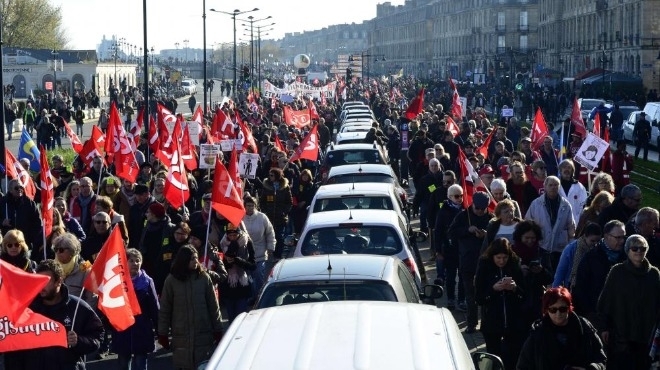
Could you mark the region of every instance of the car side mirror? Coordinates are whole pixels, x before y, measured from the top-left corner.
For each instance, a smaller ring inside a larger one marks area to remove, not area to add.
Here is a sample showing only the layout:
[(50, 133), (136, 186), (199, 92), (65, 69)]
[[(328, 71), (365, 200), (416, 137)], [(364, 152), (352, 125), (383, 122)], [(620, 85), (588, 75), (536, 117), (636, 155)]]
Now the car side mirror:
[(497, 356), (489, 353), (481, 352), (474, 352), (471, 356), (476, 369), (479, 370), (504, 370), (504, 366), (501, 359)]
[(427, 300), (431, 300), (440, 299), (443, 295), (444, 291), (442, 286), (431, 284), (426, 284), (428, 285), (424, 285), (422, 294), (423, 298)]

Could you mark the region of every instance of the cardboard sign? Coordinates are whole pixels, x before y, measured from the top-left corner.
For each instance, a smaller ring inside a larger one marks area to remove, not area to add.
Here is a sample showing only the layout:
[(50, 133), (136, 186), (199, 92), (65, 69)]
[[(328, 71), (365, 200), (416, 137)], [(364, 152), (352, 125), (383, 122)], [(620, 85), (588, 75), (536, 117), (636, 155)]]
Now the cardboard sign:
[(592, 133), (589, 133), (581, 146), (575, 154), (574, 159), (579, 163), (589, 169), (589, 171), (593, 171), (597, 167), (599, 162), (610, 145), (605, 141)]
[(224, 139), (226, 140), (221, 140), (220, 143), (221, 150), (224, 152), (231, 152), (234, 145), (235, 140), (231, 139)]
[(505, 117), (513, 117), (514, 115), (514, 109), (512, 108), (503, 108), (502, 111), (502, 116)]
[(260, 160), (259, 154), (251, 153), (241, 153), (239, 157), (239, 161), (238, 166), (240, 174), (242, 178), (255, 179), (258, 165), (258, 161)]
[(199, 167), (201, 169), (210, 169), (215, 167), (217, 156), (221, 151), (221, 146), (216, 144), (200, 144)]
[[(201, 127), (198, 122), (194, 121), (186, 121), (183, 125), (188, 125), (188, 128), (191, 140), (195, 146), (199, 146), (199, 139), (201, 128)], [(181, 128), (184, 129), (185, 126)]]

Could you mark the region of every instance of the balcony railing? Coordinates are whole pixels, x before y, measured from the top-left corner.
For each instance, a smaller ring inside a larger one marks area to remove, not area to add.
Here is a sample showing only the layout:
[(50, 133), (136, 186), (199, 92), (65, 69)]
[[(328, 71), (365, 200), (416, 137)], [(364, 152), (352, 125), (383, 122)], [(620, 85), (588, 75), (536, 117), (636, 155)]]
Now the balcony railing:
[(495, 27), (497, 32), (506, 32), (506, 25), (504, 24), (497, 24)]
[(529, 30), (529, 25), (527, 24), (520, 24), (518, 27), (519, 31), (524, 32), (528, 32)]

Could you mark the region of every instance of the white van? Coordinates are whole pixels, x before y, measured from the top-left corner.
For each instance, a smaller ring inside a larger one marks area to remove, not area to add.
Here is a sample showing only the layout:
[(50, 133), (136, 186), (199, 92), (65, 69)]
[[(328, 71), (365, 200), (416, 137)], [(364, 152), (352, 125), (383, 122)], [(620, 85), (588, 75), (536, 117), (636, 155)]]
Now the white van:
[(218, 370), (222, 369), (243, 370), (303, 369), (324, 370), (348, 369), (375, 370), (439, 369), (446, 370), (502, 370), (503, 366), (499, 358), (493, 355), (482, 353), (471, 354), (450, 311), (432, 306), (398, 302), (337, 301), (280, 306), (251, 311), (238, 316), (229, 328), (208, 363), (201, 365), (200, 369)]

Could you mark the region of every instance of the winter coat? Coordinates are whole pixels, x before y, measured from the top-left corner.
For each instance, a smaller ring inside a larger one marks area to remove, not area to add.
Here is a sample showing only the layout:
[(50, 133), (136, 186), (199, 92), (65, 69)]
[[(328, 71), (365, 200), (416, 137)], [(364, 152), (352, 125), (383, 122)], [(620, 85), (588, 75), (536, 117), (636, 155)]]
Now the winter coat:
[(612, 220), (618, 220), (626, 224), (637, 211), (638, 210), (627, 207), (622, 201), (620, 197), (617, 197), (610, 206), (604, 208), (599, 215), (598, 222), (601, 228), (608, 222)]
[(481, 248), (484, 238), (478, 238), (475, 234), (468, 231), (470, 226), (474, 226), (484, 231), (493, 215), (487, 212), (482, 216), (477, 216), (471, 207), (466, 210), (461, 211), (454, 219), (449, 228), (448, 233), (451, 239), (457, 241), (457, 245), (459, 257), (459, 270), (463, 273), (476, 273), (477, 265), (481, 252)]
[(67, 231), (68, 232), (75, 235), (81, 242), (85, 240), (87, 235), (80, 224), (76, 219), (71, 216), (69, 212), (65, 212), (62, 216), (62, 220)]
[(128, 224), (129, 238), (129, 248), (133, 248), (140, 249), (140, 242), (144, 228), (146, 223), (146, 219), (145, 214), (149, 207), (155, 200), (152, 196), (146, 200), (144, 204), (141, 204), (137, 202), (131, 206), (129, 212), (130, 216), (127, 218), (130, 220)]
[(83, 206), (81, 202), (81, 195), (73, 198), (70, 210), (71, 216), (77, 220), (85, 231), (91, 230), (92, 224), (93, 213), (97, 196), (98, 195), (92, 193), (91, 198), (85, 207), (85, 218), (83, 218)]
[(255, 253), (255, 262), (261, 262), (266, 260), (266, 252), (268, 249), (272, 253), (275, 249), (276, 242), (274, 229), (267, 216), (264, 214), (255, 210), (252, 215), (245, 215), (242, 222), (244, 223), (253, 245)]
[(289, 186), (289, 181), (285, 178), (279, 179), (279, 181), (277, 190), (275, 185), (270, 179), (266, 179), (263, 183), (263, 188), (260, 196), (259, 203), (261, 212), (265, 213), (275, 228), (282, 228), (288, 221), (288, 215), (293, 205), (291, 189)]
[(559, 190), (559, 194), (564, 198), (571, 204), (571, 208), (575, 222), (578, 222), (586, 204), (588, 196), (588, 193), (584, 185), (576, 180), (573, 180), (573, 183), (569, 189), (568, 195), (565, 192), (563, 186), (560, 185)]
[(418, 183), (418, 187), (413, 201), (413, 207), (415, 208), (421, 205), (428, 205), (431, 198), (432, 193), (438, 189), (442, 187), (442, 172), (439, 171), (433, 174), (430, 170), (427, 170), (427, 173), (421, 177)]
[[(222, 282), (219, 287), (222, 298), (248, 298), (252, 295), (250, 273), (256, 269), (254, 253), (254, 248), (248, 234), (241, 232), (235, 241), (230, 241), (225, 234), (220, 243), (220, 249), (224, 256), (223, 264), (227, 272), (227, 279)], [(228, 254), (235, 256), (231, 264), (227, 259)]]
[(561, 252), (571, 239), (572, 235), (569, 238), (569, 230), (575, 231), (575, 221), (574, 221), (570, 203), (564, 198), (559, 196), (560, 203), (557, 215), (557, 219), (554, 226), (551, 225), (551, 221), (546, 206), (546, 195), (544, 194), (535, 199), (530, 206), (525, 216), (526, 219), (535, 221), (542, 228), (543, 238), (540, 247), (546, 251), (551, 252)]
[(463, 210), (463, 205), (453, 206), (449, 204), (453, 203), (449, 200), (445, 200), (441, 205), (436, 217), (434, 229), (436, 250), (442, 253), (445, 258), (450, 257), (455, 257), (458, 261), (458, 248), (455, 241), (451, 239), (448, 230), (455, 217)]
[(94, 229), (88, 236), (81, 244), (81, 256), (82, 258), (91, 262), (94, 262), (98, 254), (110, 235), (110, 228), (108, 231), (102, 234), (97, 233)]
[(166, 278), (169, 273), (174, 256), (176, 252), (170, 246), (170, 241), (176, 226), (170, 223), (169, 219), (166, 215), (162, 220), (154, 223), (147, 222), (139, 242), (139, 249), (143, 256), (143, 263), (144, 269), (153, 279), (158, 293), (160, 293)]
[[(69, 294), (70, 294), (76, 297), (80, 297), (84, 282), (88, 275), (89, 274), (88, 267), (84, 265), (85, 261), (81, 256), (75, 256), (74, 259), (77, 259), (76, 265), (71, 273), (64, 278), (64, 282), (67, 286)], [(98, 297), (89, 290), (85, 290), (82, 296), (83, 300), (92, 307), (96, 307)]]
[(628, 343), (647, 345), (654, 334), (655, 328), (660, 310), (660, 271), (645, 259), (640, 267), (635, 267), (630, 260), (613, 266), (608, 275), (597, 305), (597, 310), (605, 325), (603, 330), (610, 332), (610, 344), (615, 351), (624, 351)]
[(135, 323), (125, 330), (120, 332), (113, 330), (111, 346), (113, 352), (119, 354), (125, 355), (136, 354), (146, 354), (154, 351), (155, 347), (154, 342), (154, 336), (158, 323), (158, 317), (159, 303), (153, 280), (141, 269), (136, 277), (132, 278), (133, 287), (141, 309), (141, 314), (135, 316)]
[(170, 274), (166, 278), (160, 298), (160, 309), (158, 321), (158, 335), (164, 335), (172, 334), (171, 347), (173, 354), (173, 364), (175, 368), (194, 369), (203, 361), (209, 358), (214, 349), (213, 334), (222, 331), (221, 316), (212, 281), (208, 274), (204, 272), (198, 273), (193, 272), (185, 281), (179, 280)]
[[(70, 294), (66, 285), (62, 285), (60, 292), (62, 300), (55, 305), (45, 305), (40, 297), (35, 298), (30, 307), (33, 311), (58, 322), (68, 332), (72, 330), (76, 332), (78, 339), (76, 346), (69, 348), (55, 346), (8, 353), (5, 358), (5, 369), (35, 370), (85, 370), (84, 356), (98, 350), (104, 331), (102, 322), (91, 307), (83, 301), (78, 304), (78, 298)], [(73, 321), (74, 313), (77, 309), (74, 323)]]
[[(523, 321), (519, 320), (522, 312), (521, 308), (524, 296), (523, 287), (523, 275), (518, 261), (510, 258), (504, 268), (497, 267), (491, 258), (480, 257), (475, 277), (475, 302), (482, 307), (482, 312), (481, 331), (489, 333), (503, 333), (510, 330), (521, 332), (526, 329), (523, 326)], [(515, 281), (517, 286), (515, 291), (504, 291), (498, 292), (493, 289), (493, 285), (506, 276), (510, 277)]]
[(24, 195), (19, 198), (17, 198), (10, 194), (6, 194), (0, 201), (0, 211), (4, 219), (6, 214), (10, 222), (9, 226), (2, 225), (1, 229), (4, 236), (10, 229), (19, 229), (24, 233), (28, 247), (35, 252), (43, 244), (42, 237), (42, 221), (39, 211), (35, 202)]
[[(517, 365), (517, 370), (551, 370), (578, 367), (593, 370), (605, 370), (606, 356), (603, 349), (603, 345), (593, 325), (586, 319), (572, 312), (565, 327), (557, 327), (547, 316), (535, 322), (528, 338), (524, 344)], [(562, 344), (558, 339), (560, 335), (566, 341)]]

